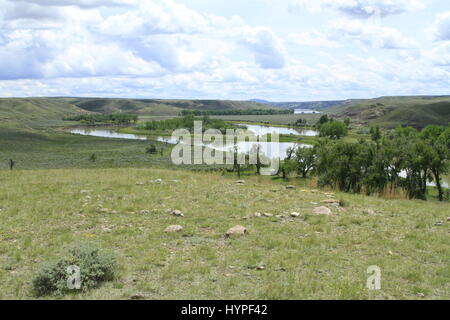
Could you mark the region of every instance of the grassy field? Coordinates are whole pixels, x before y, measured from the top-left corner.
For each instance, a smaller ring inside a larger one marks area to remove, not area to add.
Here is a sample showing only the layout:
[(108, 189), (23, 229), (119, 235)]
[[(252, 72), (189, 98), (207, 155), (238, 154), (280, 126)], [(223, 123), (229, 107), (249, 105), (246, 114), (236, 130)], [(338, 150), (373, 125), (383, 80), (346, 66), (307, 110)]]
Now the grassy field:
[[(31, 299), (31, 280), (39, 265), (64, 255), (66, 246), (76, 241), (90, 241), (116, 253), (120, 267), (117, 278), (84, 295), (78, 294), (63, 297), (69, 299), (127, 299), (137, 294), (148, 299), (444, 299), (450, 299), (450, 249), (448, 245), (450, 206), (435, 202), (387, 200), (356, 195), (336, 194), (335, 198), (344, 200), (345, 208), (332, 208), (332, 216), (317, 216), (312, 213), (313, 208), (329, 196), (320, 191), (298, 188), (291, 190), (262, 178), (248, 177), (245, 186), (236, 185), (233, 178), (210, 174), (154, 169), (72, 169), (66, 170), (0, 171), (0, 266), (0, 298)], [(382, 269), (382, 291), (366, 290), (367, 268), (374, 264)], [(227, 228), (243, 224), (248, 230), (248, 234), (238, 238), (224, 239)], [(166, 227), (174, 224), (183, 225), (184, 231), (173, 234), (163, 233)], [(269, 213), (286, 217), (249, 217), (257, 212)], [(183, 219), (167, 213), (171, 209), (179, 209), (186, 215)], [(299, 218), (288, 217), (294, 211), (301, 213)], [(162, 183), (153, 183), (157, 179), (162, 179)]]

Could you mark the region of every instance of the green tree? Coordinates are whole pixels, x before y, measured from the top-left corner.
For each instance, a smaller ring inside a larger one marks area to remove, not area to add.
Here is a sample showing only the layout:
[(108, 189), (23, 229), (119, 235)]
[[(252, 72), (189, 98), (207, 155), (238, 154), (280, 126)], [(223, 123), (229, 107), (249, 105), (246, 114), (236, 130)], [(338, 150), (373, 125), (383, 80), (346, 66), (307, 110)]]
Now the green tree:
[(338, 121), (334, 121), (330, 122), (327, 122), (321, 125), (319, 129), (320, 137), (328, 137), (332, 139), (339, 139), (347, 135), (348, 133), (348, 129), (346, 125), (342, 122)]

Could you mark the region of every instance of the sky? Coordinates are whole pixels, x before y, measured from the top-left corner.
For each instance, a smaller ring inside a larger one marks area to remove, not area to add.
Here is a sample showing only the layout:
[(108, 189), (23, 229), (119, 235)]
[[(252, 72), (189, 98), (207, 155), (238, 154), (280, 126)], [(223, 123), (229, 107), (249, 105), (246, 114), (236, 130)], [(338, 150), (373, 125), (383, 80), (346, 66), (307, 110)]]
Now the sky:
[(0, 97), (55, 96), (191, 99), (227, 99), (236, 100), (263, 99), (271, 101), (303, 101), (369, 98), (392, 95), (450, 95), (450, 2), (446, 0), (84, 0), (0, 0)]

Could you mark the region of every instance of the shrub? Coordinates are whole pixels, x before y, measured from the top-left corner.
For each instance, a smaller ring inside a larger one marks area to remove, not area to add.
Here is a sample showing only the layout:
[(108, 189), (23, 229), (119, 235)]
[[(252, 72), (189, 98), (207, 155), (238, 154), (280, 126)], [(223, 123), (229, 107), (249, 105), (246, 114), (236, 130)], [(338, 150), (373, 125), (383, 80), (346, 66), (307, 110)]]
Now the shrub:
[(110, 253), (101, 252), (99, 248), (92, 244), (86, 243), (81, 243), (72, 246), (68, 251), (69, 256), (56, 261), (45, 264), (38, 270), (32, 282), (33, 293), (37, 296), (43, 296), (52, 294), (61, 295), (71, 291), (66, 284), (69, 277), (67, 270), (69, 266), (78, 266), (80, 270), (80, 280), (81, 286), (80, 291), (86, 292), (90, 289), (98, 287), (103, 281), (109, 281), (113, 279), (116, 267), (116, 258)]

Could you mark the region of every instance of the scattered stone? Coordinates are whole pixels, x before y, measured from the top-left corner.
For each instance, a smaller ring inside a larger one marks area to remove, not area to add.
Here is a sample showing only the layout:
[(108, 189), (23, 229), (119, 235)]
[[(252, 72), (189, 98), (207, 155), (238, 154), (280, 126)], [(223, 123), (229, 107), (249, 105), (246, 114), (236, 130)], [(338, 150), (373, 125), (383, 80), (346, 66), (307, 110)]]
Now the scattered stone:
[(438, 226), (442, 226), (443, 224), (443, 222), (442, 221), (438, 221), (433, 225)]
[(332, 199), (329, 199), (321, 201), (322, 203), (331, 204), (338, 204), (341, 202), (338, 200)]
[(317, 193), (319, 191), (314, 189), (309, 192), (313, 193)]
[(321, 215), (327, 215), (327, 216), (332, 214), (332, 211), (328, 208), (323, 206), (321, 207), (316, 207), (313, 211), (314, 214)]
[(91, 192), (91, 190), (82, 190), (81, 189), (80, 194), (86, 194)]
[(425, 297), (425, 294), (421, 293), (417, 293), (417, 296), (423, 298)]
[(161, 179), (157, 179), (152, 182), (159, 184), (160, 184), (164, 181)]
[(286, 189), (291, 189), (289, 190), (295, 189), (295, 186), (291, 185), (286, 186)]
[(266, 269), (264, 265), (259, 265), (261, 266), (257, 266), (256, 270), (257, 270), (261, 271)]
[(138, 182), (135, 184), (141, 186), (144, 185), (146, 184), (143, 182)]
[(372, 209), (366, 209), (365, 211), (364, 209), (364, 214), (370, 215), (374, 215), (376, 214), (374, 210)]
[(273, 217), (273, 214), (267, 213), (266, 213), (261, 214), (265, 217)]
[(231, 228), (225, 233), (225, 237), (230, 237), (236, 235), (240, 235), (238, 236), (244, 235), (247, 231), (245, 227), (238, 225)]
[(291, 217), (295, 217), (293, 218), (298, 217), (300, 216), (300, 213), (296, 212), (292, 212), (291, 215)]
[(393, 252), (391, 251), (387, 252), (390, 254), (388, 255), (393, 255)]
[(142, 209), (141, 214), (147, 214), (145, 215), (150, 214), (150, 211), (148, 210), (143, 210)]
[(450, 222), (450, 217), (448, 217), (447, 220), (447, 222)]
[(235, 183), (235, 184), (240, 185), (245, 185), (245, 180), (237, 180)]
[(172, 226), (168, 226), (165, 230), (165, 232), (169, 233), (178, 232), (183, 230), (183, 227), (179, 225), (170, 225)]
[(234, 274), (230, 274), (228, 273), (223, 275), (226, 277), (232, 277), (233, 275)]
[(318, 205), (318, 203), (316, 202), (310, 202), (310, 204), (314, 205)]
[(254, 217), (262, 217), (262, 214), (258, 212), (254, 214)]
[(184, 214), (179, 210), (174, 210), (170, 213), (173, 215), (179, 217), (184, 217)]

